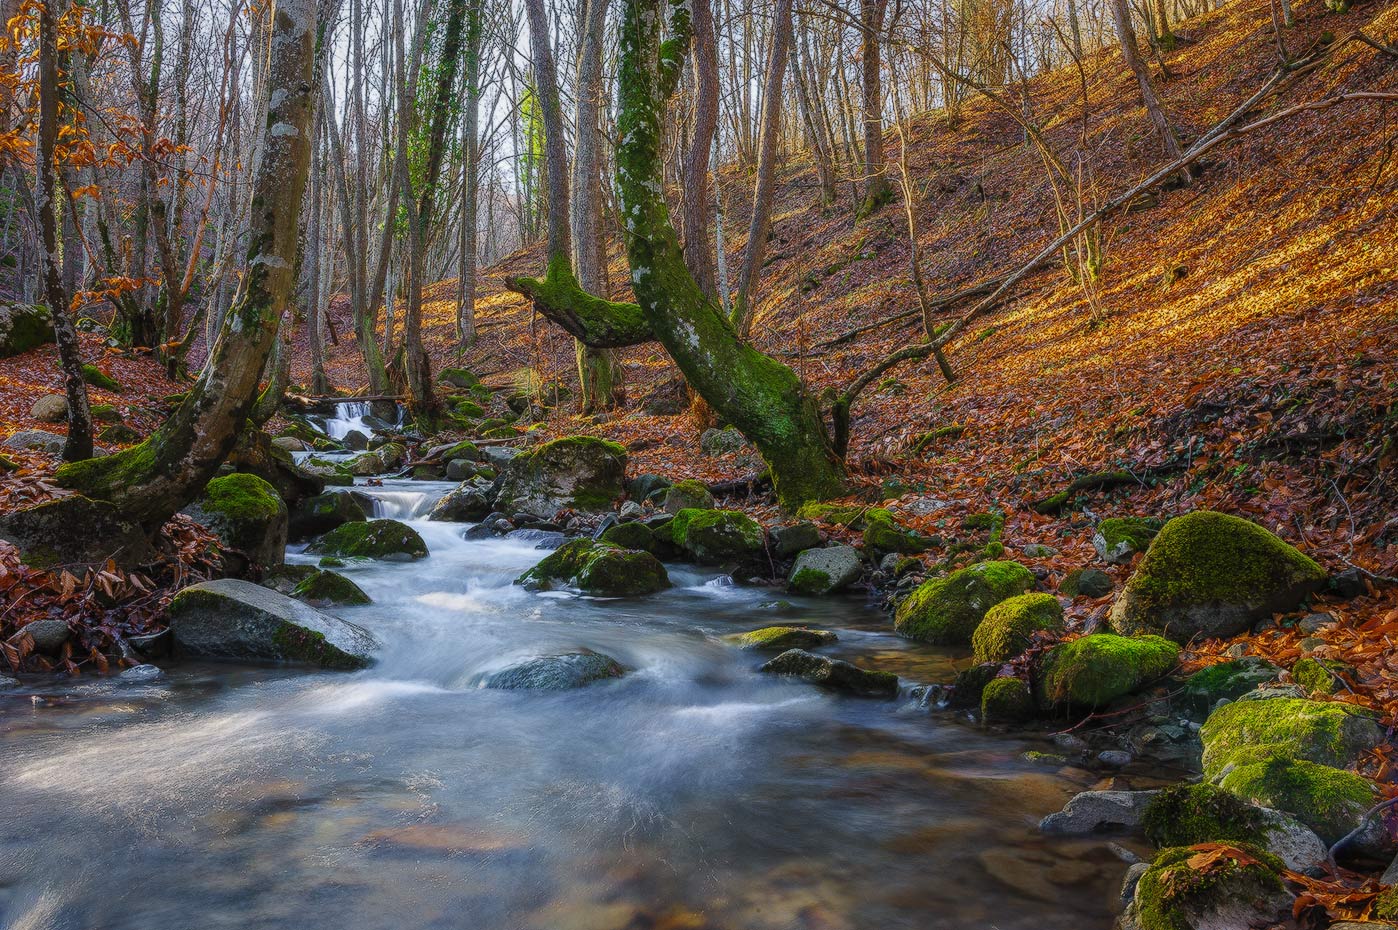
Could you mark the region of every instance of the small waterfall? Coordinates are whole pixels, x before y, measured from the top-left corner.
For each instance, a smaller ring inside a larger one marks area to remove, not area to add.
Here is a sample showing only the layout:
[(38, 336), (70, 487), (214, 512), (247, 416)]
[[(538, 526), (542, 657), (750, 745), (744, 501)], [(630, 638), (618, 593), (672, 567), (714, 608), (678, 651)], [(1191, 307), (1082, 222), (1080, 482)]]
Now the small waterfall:
[(364, 418), (371, 415), (371, 408), (369, 402), (342, 402), (335, 405), (336, 414), (332, 417), (317, 417), (325, 433), (332, 439), (341, 440), (352, 431), (358, 430), (367, 437), (373, 434), (373, 428), (364, 422)]
[(425, 518), (444, 494), (454, 486), (448, 483), (396, 480), (387, 480), (383, 486), (356, 485), (352, 488), (345, 488), (343, 493), (352, 493), (370, 518), (379, 519), (412, 520)]

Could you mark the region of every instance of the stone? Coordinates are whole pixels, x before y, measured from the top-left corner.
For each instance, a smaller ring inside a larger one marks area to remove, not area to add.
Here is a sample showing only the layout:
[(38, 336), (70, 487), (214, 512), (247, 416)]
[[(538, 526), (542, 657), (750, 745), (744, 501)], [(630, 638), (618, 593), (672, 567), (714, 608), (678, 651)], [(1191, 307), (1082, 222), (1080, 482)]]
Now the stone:
[(627, 455), (625, 447), (617, 443), (595, 437), (579, 436), (554, 440), (513, 458), (504, 468), (495, 505), (506, 513), (525, 512), (545, 520), (551, 519), (562, 509), (595, 514), (610, 511), (615, 500), (623, 494)]
[(756, 561), (764, 552), (765, 535), (760, 525), (741, 511), (727, 510), (694, 510), (681, 510), (670, 525), (672, 540), (694, 561), (707, 565), (746, 564)]
[(1034, 700), (1028, 684), (1019, 678), (997, 677), (988, 682), (982, 690), (980, 711), (982, 723), (989, 725), (1013, 725), (1022, 723), (1033, 718), (1036, 711)]
[(811, 649), (833, 644), (838, 638), (836, 634), (830, 631), (810, 629), (805, 627), (773, 626), (736, 634), (730, 634), (723, 637), (724, 641), (735, 645), (744, 650), (757, 651), (785, 651), (789, 649)]
[(131, 569), (155, 561), (156, 554), (141, 526), (126, 520), (113, 504), (77, 495), (48, 500), (32, 507), (0, 513), (0, 538), (13, 543), (20, 551), (21, 559), (33, 568), (49, 568), (60, 565), (71, 568), (101, 565), (111, 558), (123, 569)]
[(447, 463), (444, 472), (445, 480), (456, 482), (463, 482), (475, 476), (479, 470), (476, 463), (467, 459), (453, 459)]
[(0, 358), (6, 358), (21, 354), (43, 345), (54, 342), (55, 338), (52, 317), (47, 307), (40, 305), (29, 305), (17, 303), (2, 303), (0, 307)]
[(670, 487), (673, 482), (662, 476), (648, 473), (639, 475), (627, 481), (625, 488), (627, 496), (634, 501), (645, 501), (657, 496)]
[(309, 442), (295, 436), (283, 436), (273, 437), (272, 444), (277, 447), (290, 452), (313, 452), (316, 448)]
[(1352, 772), (1300, 759), (1277, 756), (1266, 761), (1233, 765), (1217, 777), (1221, 787), (1257, 804), (1290, 814), (1311, 829), (1327, 844), (1335, 843), (1359, 826), (1362, 817), (1378, 798), (1378, 791), (1370, 781)]
[(1260, 685), (1275, 681), (1282, 669), (1255, 655), (1203, 668), (1187, 678), (1180, 700), (1191, 712), (1201, 716), (1205, 715), (1221, 700), (1235, 700), (1254, 690)]
[(1349, 688), (1357, 676), (1356, 670), (1351, 666), (1337, 660), (1306, 657), (1295, 662), (1291, 670), (1292, 680), (1311, 694), (1334, 694), (1342, 688)]
[(1104, 519), (1094, 530), (1092, 543), (1100, 559), (1109, 564), (1128, 564), (1136, 554), (1145, 550), (1163, 525), (1158, 519), (1127, 517)]
[(364, 509), (355, 497), (348, 493), (331, 492), (302, 499), (290, 509), (288, 521), (288, 539), (301, 540), (326, 533), (347, 522), (361, 522), (367, 519)]
[(689, 406), (689, 401), (687, 384), (681, 376), (664, 380), (655, 385), (640, 401), (642, 410), (647, 414), (653, 416), (675, 416), (684, 412)]
[(359, 586), (345, 576), (333, 571), (318, 569), (293, 587), (290, 595), (314, 607), (322, 608), (334, 606), (357, 606), (371, 603), (371, 599)]
[(428, 516), (428, 521), (443, 522), (467, 522), (480, 521), (491, 513), (494, 508), (491, 484), (480, 479), (472, 479), (462, 483), (439, 499)]
[(625, 549), (598, 540), (579, 538), (565, 543), (517, 578), (515, 582), (533, 590), (551, 590), (560, 586), (575, 588), (585, 594), (603, 597), (632, 597), (652, 594), (670, 587), (668, 575), (663, 565), (649, 552)]
[(17, 679), (7, 675), (0, 675), (0, 691), (11, 690), (20, 687), (21, 682)]
[(64, 436), (41, 430), (21, 430), (13, 433), (2, 443), (3, 447), (16, 450), (34, 450), (46, 452), (52, 454), (60, 454), (66, 441)]
[(290, 505), (306, 497), (323, 493), (327, 480), (302, 469), (294, 462), (290, 453), (272, 444), (271, 437), (261, 430), (244, 430), (226, 463), (233, 471), (254, 475), (271, 485), (279, 496)]
[(717, 457), (750, 449), (750, 445), (741, 432), (734, 427), (730, 426), (722, 428), (712, 428), (704, 430), (700, 437), (700, 448), (704, 455)]
[(945, 577), (924, 582), (899, 603), (895, 611), (894, 626), (900, 634), (911, 639), (942, 645), (969, 645), (976, 629), (989, 609), (1004, 600), (1027, 591), (1034, 583), (1034, 575), (1020, 563), (1002, 561), (980, 563), (957, 571)]
[(341, 467), (352, 475), (358, 477), (368, 477), (382, 474), (388, 471), (389, 467), (380, 453), (375, 451), (362, 451), (341, 463)]
[(1123, 768), (1131, 763), (1134, 758), (1131, 753), (1121, 750), (1107, 750), (1100, 752), (1097, 756), (1097, 761), (1101, 764), (1109, 768)]
[(234, 579), (222, 579), (186, 587), (175, 596), (168, 609), (169, 625), (178, 650), (190, 656), (217, 659), (267, 661), (309, 665), (332, 669), (359, 669), (371, 664), (377, 643), (371, 634), (354, 624), (326, 614), (306, 604), (250, 582)]
[(301, 471), (322, 481), (327, 485), (350, 486), (354, 485), (354, 476), (341, 463), (319, 458), (306, 458), (298, 466)]
[(596, 682), (624, 677), (625, 669), (614, 658), (587, 650), (533, 658), (489, 675), (482, 683), (482, 687), (504, 690), (561, 691), (583, 687)]
[(1165, 676), (1178, 665), (1179, 647), (1161, 637), (1124, 637), (1107, 634), (1092, 634), (1053, 647), (1043, 658), (1038, 671), (1036, 696), (1044, 708), (1073, 709), (1100, 708), (1125, 695), (1133, 693)]
[(792, 524), (778, 525), (771, 528), (769, 534), (773, 556), (780, 560), (792, 558), (804, 550), (820, 546), (823, 540), (819, 529), (810, 521), (802, 521)]
[(1244, 693), (1236, 699), (1241, 702), (1275, 699), (1279, 698), (1304, 699), (1309, 697), (1299, 685), (1291, 684), (1282, 684), (1273, 686), (1259, 688)]
[(888, 510), (881, 508), (874, 508), (869, 511), (865, 518), (862, 539), (865, 549), (874, 554), (893, 552), (910, 555), (919, 553), (939, 544), (939, 540), (921, 535), (906, 529), (897, 522)]
[(1345, 703), (1280, 698), (1262, 702), (1240, 701), (1225, 705), (1212, 712), (1199, 734), (1203, 745), (1202, 764), (1206, 777), (1213, 779), (1221, 776), (1226, 768), (1282, 758), (1295, 759), (1341, 768), (1353, 765), (1366, 753), (1383, 744), (1385, 733), (1372, 711)]
[(358, 452), (367, 450), (369, 446), (369, 437), (364, 433), (358, 430), (351, 430), (341, 438), (341, 442), (347, 450)]
[(1153, 791), (1111, 791), (1088, 791), (1077, 794), (1058, 812), (1047, 816), (1040, 823), (1040, 830), (1045, 833), (1059, 835), (1087, 835), (1108, 832), (1129, 832), (1139, 827), (1147, 807), (1159, 792)]
[(862, 569), (858, 552), (850, 546), (832, 546), (827, 548), (805, 550), (798, 556), (788, 577), (787, 588), (790, 593), (813, 595), (826, 595), (842, 590), (859, 579)]
[(1325, 572), (1310, 559), (1265, 529), (1246, 520), (1210, 511), (1198, 511), (1169, 521), (1151, 543), (1150, 548), (1111, 609), (1108, 622), (1121, 633), (1157, 633), (1183, 643), (1198, 637), (1227, 637), (1250, 629), (1255, 622), (1274, 613), (1290, 611), (1325, 584)]
[(1059, 554), (1059, 550), (1049, 545), (1037, 543), (1031, 543), (1022, 547), (1020, 551), (1027, 558), (1050, 558)]
[(1093, 568), (1080, 568), (1069, 572), (1059, 585), (1059, 593), (1069, 597), (1085, 596), (1092, 599), (1103, 597), (1111, 593), (1114, 587), (1111, 577), (1099, 569)]
[(1280, 873), (1283, 865), (1275, 856), (1255, 846), (1240, 843), (1214, 850), (1204, 875), (1191, 863), (1197, 861), (1198, 851), (1190, 847), (1174, 847), (1160, 851), (1138, 880), (1132, 902), (1119, 926), (1126, 930), (1233, 930), (1271, 925), (1290, 915), (1292, 896), (1286, 889)]
[(1046, 631), (1055, 632), (1063, 629), (1063, 609), (1054, 595), (1043, 593), (1031, 593), (1012, 597), (998, 603), (988, 611), (972, 636), (973, 655), (977, 662), (1005, 662), (1020, 655), (1028, 648), (1035, 633)]
[(11, 640), (25, 634), (32, 638), (35, 650), (45, 655), (56, 656), (71, 637), (71, 630), (65, 621), (57, 619), (41, 619), (30, 622), (21, 628)]
[(899, 679), (893, 673), (863, 669), (848, 662), (814, 654), (801, 649), (789, 649), (761, 666), (759, 670), (766, 673), (795, 677), (833, 691), (860, 696), (891, 698), (897, 696)]
[(418, 533), (406, 524), (390, 519), (377, 519), (361, 522), (344, 523), (308, 546), (308, 552), (345, 558), (364, 558), (388, 561), (412, 561), (428, 556), (427, 546)]
[(68, 407), (66, 397), (60, 394), (50, 394), (40, 398), (31, 406), (30, 413), (31, 417), (40, 421), (58, 423), (67, 421)]
[(713, 495), (703, 483), (692, 480), (682, 480), (670, 486), (665, 492), (663, 506), (664, 511), (671, 514), (676, 514), (685, 509), (711, 509), (716, 505)]
[(510, 446), (498, 445), (481, 446), (481, 453), (489, 466), (496, 469), (503, 469), (515, 458), (520, 454), (518, 450)]
[(619, 508), (617, 516), (620, 521), (628, 522), (640, 520), (644, 515), (644, 509), (640, 504), (633, 500), (626, 500)]
[(228, 575), (243, 576), (253, 567), (266, 568), (283, 563), (289, 528), (288, 508), (274, 487), (255, 475), (236, 473), (211, 480), (200, 497), (182, 511), (213, 532), (221, 543), (219, 552)]

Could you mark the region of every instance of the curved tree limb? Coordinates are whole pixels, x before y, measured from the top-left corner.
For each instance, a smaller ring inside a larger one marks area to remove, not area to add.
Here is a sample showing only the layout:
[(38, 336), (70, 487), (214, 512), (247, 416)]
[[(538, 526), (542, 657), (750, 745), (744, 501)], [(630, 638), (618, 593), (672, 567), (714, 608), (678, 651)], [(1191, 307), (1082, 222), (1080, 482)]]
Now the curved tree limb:
[(587, 346), (593, 348), (622, 348), (655, 341), (655, 337), (638, 304), (605, 300), (588, 293), (581, 288), (566, 256), (556, 255), (550, 262), (544, 278), (510, 277), (504, 281), (507, 288), (530, 299), (536, 311)]

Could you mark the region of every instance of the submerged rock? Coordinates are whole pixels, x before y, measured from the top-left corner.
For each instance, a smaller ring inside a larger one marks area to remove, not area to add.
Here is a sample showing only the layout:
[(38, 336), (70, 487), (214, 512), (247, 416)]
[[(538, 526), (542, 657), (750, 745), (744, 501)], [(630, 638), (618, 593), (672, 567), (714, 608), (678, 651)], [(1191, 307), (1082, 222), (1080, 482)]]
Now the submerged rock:
[(897, 607), (894, 622), (896, 631), (908, 638), (943, 645), (969, 645), (975, 631), (989, 609), (1007, 598), (1024, 593), (1034, 584), (1034, 575), (1017, 562), (995, 561), (981, 563), (952, 573), (946, 577), (928, 581), (913, 590)]
[(623, 677), (625, 668), (612, 657), (586, 650), (579, 652), (533, 658), (489, 675), (482, 683), (482, 687), (503, 690), (563, 691), (583, 687), (594, 682)]
[(860, 696), (892, 698), (898, 693), (898, 677), (893, 673), (863, 669), (848, 662), (814, 654), (800, 649), (789, 649), (761, 666), (760, 672), (796, 677), (827, 689)]
[(399, 521), (388, 519), (377, 519), (363, 522), (345, 523), (323, 536), (307, 548), (308, 552), (344, 558), (364, 558), (388, 561), (410, 561), (425, 558), (429, 554), (426, 544), (415, 530)]
[(189, 656), (235, 660), (272, 661), (312, 665), (332, 669), (357, 669), (371, 665), (377, 644), (372, 635), (359, 626), (324, 613), (299, 601), (247, 581), (222, 579), (186, 587), (175, 596), (168, 609), (169, 625), (178, 649)]
[(1209, 511), (1199, 511), (1170, 520), (1155, 538), (1141, 563), (1112, 607), (1109, 621), (1119, 633), (1155, 632), (1182, 643), (1197, 637), (1225, 637), (1240, 633), (1271, 614), (1291, 610), (1324, 585), (1326, 574), (1315, 562), (1262, 527), (1243, 519)]
[(333, 571), (318, 569), (295, 585), (290, 595), (315, 607), (344, 606), (357, 606), (371, 603), (371, 599), (359, 586), (345, 576)]
[(559, 510), (566, 509), (591, 513), (607, 512), (624, 490), (627, 455), (625, 447), (615, 442), (590, 436), (577, 436), (554, 440), (515, 457), (505, 466), (495, 506), (506, 513), (523, 512), (542, 519), (552, 519)]
[(664, 565), (648, 552), (624, 549), (598, 540), (579, 538), (566, 542), (516, 579), (515, 583), (536, 590), (550, 590), (557, 586), (573, 587), (587, 594), (604, 597), (620, 597), (639, 596), (655, 593), (671, 586)]
[(808, 649), (829, 645), (837, 641), (837, 635), (830, 631), (788, 626), (771, 626), (744, 633), (725, 635), (723, 640), (746, 650), (761, 650), (784, 651), (790, 649)]
[(859, 579), (862, 569), (859, 554), (852, 546), (832, 546), (827, 548), (805, 550), (799, 554), (789, 575), (787, 585), (789, 592), (812, 595), (823, 595), (840, 591)]

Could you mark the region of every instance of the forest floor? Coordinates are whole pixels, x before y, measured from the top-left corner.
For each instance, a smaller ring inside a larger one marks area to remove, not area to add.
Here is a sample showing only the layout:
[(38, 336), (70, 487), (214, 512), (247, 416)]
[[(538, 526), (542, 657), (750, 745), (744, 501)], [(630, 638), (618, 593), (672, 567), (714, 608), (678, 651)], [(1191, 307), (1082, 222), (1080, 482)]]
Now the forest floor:
[[(947, 386), (933, 365), (900, 368), (862, 395), (854, 409), (850, 462), (863, 500), (882, 499), (910, 525), (930, 531), (970, 513), (1000, 509), (1008, 553), (1055, 576), (1091, 560), (1090, 526), (1103, 516), (1167, 516), (1206, 507), (1246, 516), (1271, 528), (1334, 571), (1357, 566), (1373, 577), (1398, 577), (1398, 110), (1386, 105), (1349, 103), (1287, 119), (1214, 150), (1196, 183), (1146, 199), (1102, 228), (1103, 272), (1090, 288), (1074, 282), (1060, 262), (1041, 269), (947, 347), (958, 380)], [(916, 309), (902, 204), (856, 222), (849, 182), (834, 207), (821, 207), (813, 166), (792, 156), (782, 171), (754, 329), (758, 347), (784, 358), (815, 390), (838, 389), (893, 349), (920, 337), (916, 314), (832, 345), (841, 334)], [(1044, 165), (1013, 118), (983, 101), (971, 101), (954, 127), (939, 113), (914, 119), (908, 139), (908, 166), (923, 194), (917, 211), (927, 280), (935, 294), (949, 293), (1014, 269), (1054, 238), (1059, 225)], [(1030, 82), (1036, 118), (1058, 152), (1069, 153), (1086, 127), (1095, 167), (1084, 185), (1086, 210), (1129, 188), (1159, 164), (1162, 156), (1120, 57), (1109, 52)], [(455, 352), (453, 280), (432, 287), (426, 307), (426, 340), (437, 367), (465, 364), (492, 385), (573, 381), (573, 342), (502, 286), (506, 275), (542, 271), (541, 250), (532, 248), (485, 270), (478, 310), (480, 341), (461, 359)], [(1178, 49), (1164, 56), (1163, 98), (1183, 137), (1196, 138), (1259, 88), (1273, 71), (1277, 56), (1266, 2), (1240, 0), (1180, 26)], [(629, 403), (613, 413), (584, 417), (564, 402), (537, 426), (535, 435), (597, 434), (629, 444), (633, 471), (718, 481), (752, 470), (740, 456), (705, 457), (697, 445), (703, 424), (688, 415), (649, 416), (640, 402), (677, 373), (658, 345), (622, 351)], [(1334, 656), (1359, 661), (1370, 682), (1352, 698), (1398, 710), (1398, 672), (1382, 654), (1398, 623), (1398, 595), (1372, 586), (1370, 595), (1335, 606)], [(1372, 48), (1351, 42), (1256, 113), (1257, 117), (1348, 90), (1398, 91), (1398, 67)], [(87, 351), (126, 388), (121, 394), (94, 390), (94, 403), (112, 403), (141, 434), (161, 422), (159, 397), (181, 390), (150, 361), (103, 350), (96, 337), (84, 337)], [(53, 427), (28, 415), (35, 397), (62, 390), (52, 347), (0, 362), (0, 432)], [(1398, 35), (1398, 6), (1362, 0), (1344, 17), (1306, 0), (1284, 38), (1295, 55), (1358, 29), (1379, 38)], [(1122, 469), (1142, 477), (1139, 485), (1087, 494), (1063, 516), (1040, 515), (1030, 505), (1078, 476)], [(346, 301), (331, 304), (338, 344), (328, 347), (328, 372), (336, 388), (349, 393), (363, 384)], [(741, 261), (751, 180), (740, 168), (722, 171), (729, 267)], [(52, 461), (26, 453), (17, 474), (0, 483), (0, 506), (39, 492)], [(1256, 648), (1282, 658), (1296, 647), (1294, 631), (1280, 630)], [(1050, 560), (1022, 556), (1029, 543), (1051, 544), (1061, 552)], [(1108, 604), (1079, 602), (1074, 612), (1085, 621), (1104, 615)], [(294, 377), (308, 381), (308, 348), (297, 343)], [(930, 515), (909, 505), (929, 496), (951, 505)], [(612, 281), (626, 281), (624, 257), (613, 243)], [(972, 305), (965, 301), (943, 312), (948, 321)], [(920, 437), (945, 427), (942, 436), (914, 449)]]

